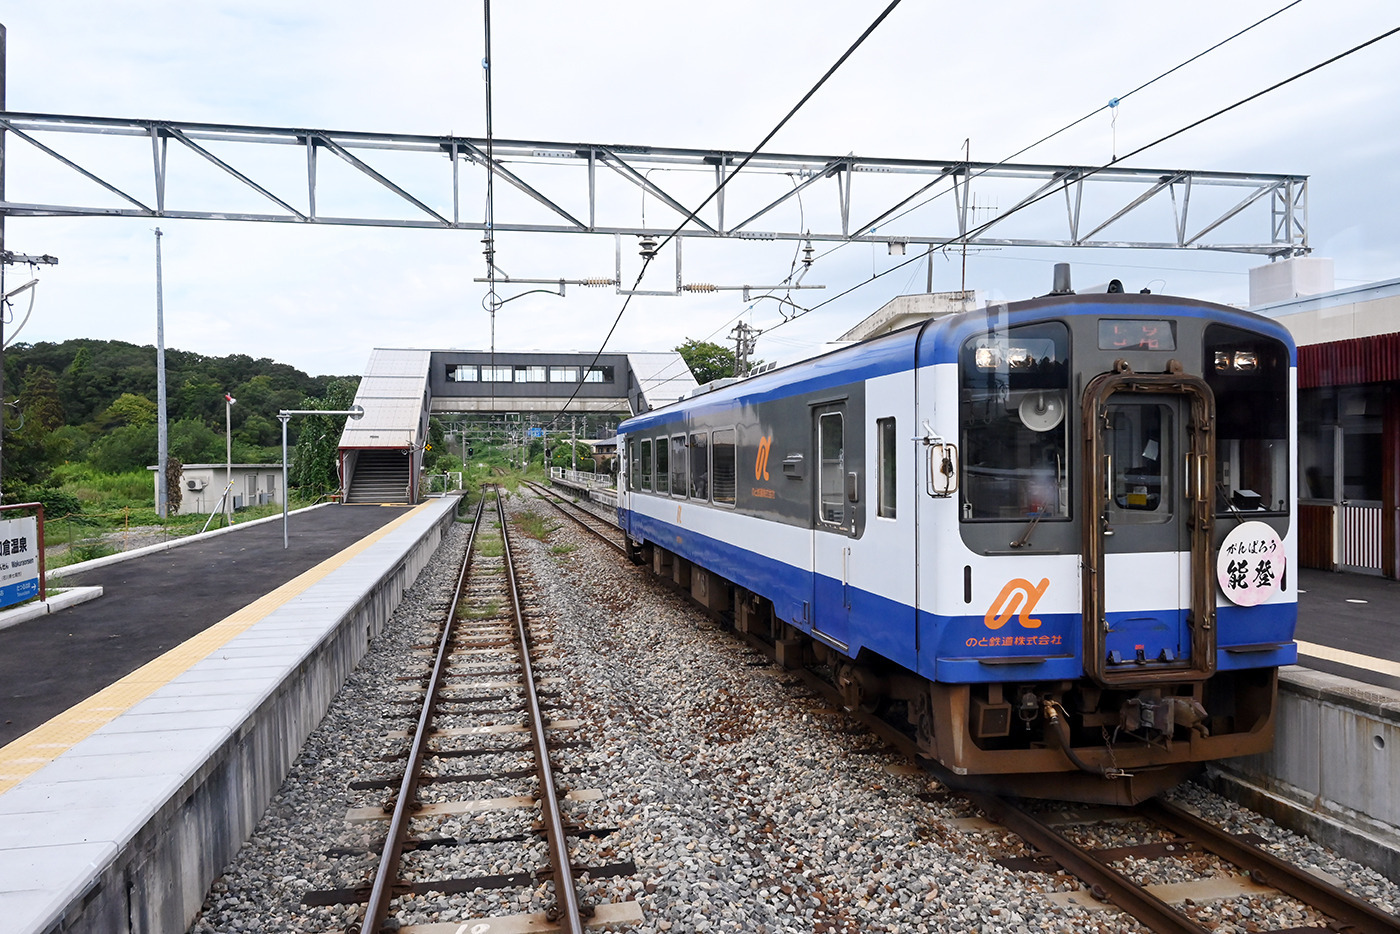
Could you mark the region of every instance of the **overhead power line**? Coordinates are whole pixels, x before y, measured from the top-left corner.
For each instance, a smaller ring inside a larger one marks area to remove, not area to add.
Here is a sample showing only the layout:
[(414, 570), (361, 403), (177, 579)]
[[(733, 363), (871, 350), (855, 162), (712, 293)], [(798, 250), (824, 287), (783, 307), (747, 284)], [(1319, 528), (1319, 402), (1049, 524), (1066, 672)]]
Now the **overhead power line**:
[[(1222, 47), (1299, 4), (1303, 0), (1293, 0), (1284, 6), (1132, 89), (1111, 99), (1102, 105), (992, 164), (984, 166), (969, 176), (968, 182), (985, 175), (994, 169), (1008, 165), (1011, 161), (1075, 127), (1107, 109), (1115, 108), (1130, 97)], [(949, 190), (945, 189), (884, 219), (882, 226), (905, 217), (947, 195)], [(844, 241), (825, 251), (816, 258), (822, 259), (850, 245), (851, 241)], [(932, 246), (914, 259), (925, 258), (940, 247)]]
[[(716, 187), (699, 206), (689, 212), (677, 227), (654, 249), (644, 256), (643, 264), (631, 291), (636, 291), (657, 251), (671, 241), (685, 225), (695, 219), (698, 212), (710, 203), (750, 162), (837, 71), (902, 1), (892, 0), (878, 16), (799, 101)], [(629, 306), (632, 295), (628, 294), (589, 367), (593, 366), (601, 356)], [(554, 422), (565, 412), (576, 397), (583, 384), (581, 381), (555, 417)]]
[[(1097, 167), (1086, 169), (1082, 176), (1086, 178), (1142, 153), (1343, 59), (1400, 32), (1400, 26), (1387, 31), (1233, 103)], [(924, 260), (930, 252), (945, 249), (955, 242), (970, 239), (999, 221), (1060, 192), (1058, 187), (1046, 191), (1037, 197), (1023, 202), (1016, 207), (957, 238), (953, 238), (932, 246), (926, 251), (874, 275), (827, 299), (812, 306), (800, 314), (787, 318), (767, 329), (769, 332), (856, 291), (887, 275), (913, 263)]]
[[(981, 168), (970, 176), (968, 182), (980, 177), (1064, 133), (1107, 109), (1117, 106), (1132, 96), (1226, 45), (1299, 4), (1303, 0), (1293, 0), (1291, 2), (1185, 60), (1052, 132), (1025, 146), (989, 166)], [(885, 219), (884, 224), (900, 219), (946, 195), (949, 190), (944, 190)], [(739, 319), (754, 306), (750, 307), (732, 317), (704, 338), (709, 340)], [(820, 260), (850, 245), (852, 241), (847, 240), (837, 244), (814, 258)], [(946, 244), (942, 247), (930, 247), (922, 253), (891, 270), (910, 264), (915, 260), (928, 258), (936, 250), (945, 248)], [(783, 281), (788, 282), (798, 273), (795, 267)], [(812, 309), (804, 309), (791, 317), (797, 317)], [(791, 318), (783, 314), (784, 323)]]

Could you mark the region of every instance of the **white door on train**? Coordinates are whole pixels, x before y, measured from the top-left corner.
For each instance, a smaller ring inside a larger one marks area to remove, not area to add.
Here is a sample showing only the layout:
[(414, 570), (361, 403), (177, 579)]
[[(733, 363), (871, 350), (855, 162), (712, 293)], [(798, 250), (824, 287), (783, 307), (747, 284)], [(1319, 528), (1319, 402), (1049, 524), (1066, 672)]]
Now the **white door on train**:
[(850, 534), (855, 518), (846, 494), (846, 445), (847, 423), (845, 405), (838, 403), (813, 407), (813, 448), (816, 464), (814, 489), (813, 542), (814, 597), (812, 622), (815, 633), (843, 648), (849, 643), (851, 548)]

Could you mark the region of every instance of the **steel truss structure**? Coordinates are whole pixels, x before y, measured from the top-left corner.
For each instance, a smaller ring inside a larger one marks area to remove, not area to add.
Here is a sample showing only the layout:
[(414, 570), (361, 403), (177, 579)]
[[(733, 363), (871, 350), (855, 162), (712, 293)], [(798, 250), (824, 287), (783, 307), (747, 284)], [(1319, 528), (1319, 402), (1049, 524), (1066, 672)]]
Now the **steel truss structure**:
[[(105, 190), (106, 206), (81, 203), (77, 195), (59, 203), (0, 200), (0, 214), (11, 216), (95, 216), (196, 219), (485, 231), (485, 221), (463, 216), (489, 170), (523, 196), (509, 209), (516, 219), (495, 224), (495, 231), (601, 234), (629, 236), (769, 240), (866, 241), (892, 244), (969, 244), (1009, 247), (1099, 247), (1210, 250), (1281, 256), (1307, 252), (1307, 176), (1271, 174), (784, 154), (761, 153), (734, 175), (745, 154), (733, 151), (358, 132), (8, 112), (0, 113), (0, 136), (11, 140), (9, 198), (26, 185), (13, 169), (20, 143)], [(189, 209), (186, 191), (168, 183), (172, 142), (272, 206), (265, 212)], [(318, 195), (318, 164), (329, 154), (390, 194), (401, 216), (366, 216), (364, 212), (330, 213)], [(85, 152), (86, 165), (60, 151), (61, 139), (72, 135), (149, 140), (149, 174), (139, 188), (130, 181), (133, 155)], [(294, 176), (284, 170), (281, 193), (256, 181), (277, 146), (276, 156), (293, 161)], [(704, 185), (694, 204), (729, 177), (732, 180), (694, 217), (678, 190), (698, 180)], [(617, 217), (617, 180), (643, 204), (640, 223)], [(1230, 221), (1230, 242), (1209, 239)], [(395, 161), (394, 173), (369, 162)], [(648, 198), (653, 222), (645, 222)]]

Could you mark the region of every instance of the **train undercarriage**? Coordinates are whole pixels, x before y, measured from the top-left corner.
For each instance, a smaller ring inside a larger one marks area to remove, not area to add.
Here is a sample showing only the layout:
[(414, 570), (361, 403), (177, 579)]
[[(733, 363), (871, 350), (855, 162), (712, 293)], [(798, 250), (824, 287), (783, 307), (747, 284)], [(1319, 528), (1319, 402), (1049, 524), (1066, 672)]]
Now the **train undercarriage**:
[(1209, 761), (1267, 751), (1272, 743), (1277, 694), (1277, 669), (1267, 667), (1218, 672), (1207, 680), (1104, 687), (1089, 679), (951, 684), (932, 682), (866, 651), (853, 661), (776, 616), (770, 602), (657, 545), (633, 545), (633, 559), (673, 582), (713, 616), (750, 640), (768, 644), (776, 661), (786, 668), (816, 668), (840, 693), (845, 707), (880, 717), (916, 742), (919, 752), (949, 787), (1104, 804), (1133, 804), (1177, 785)]

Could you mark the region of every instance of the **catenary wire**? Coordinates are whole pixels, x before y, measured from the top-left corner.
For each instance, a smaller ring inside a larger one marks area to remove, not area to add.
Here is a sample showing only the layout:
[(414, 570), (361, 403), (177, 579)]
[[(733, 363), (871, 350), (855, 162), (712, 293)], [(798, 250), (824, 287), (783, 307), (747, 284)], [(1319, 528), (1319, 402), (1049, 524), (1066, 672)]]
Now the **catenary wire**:
[[(1300, 79), (1400, 32), (1400, 26), (1387, 31), (1233, 103), (1104, 164), (1087, 170), (1078, 177), (1080, 181), (1146, 151)], [(771, 331), (809, 312), (814, 311), (912, 263), (925, 259), (926, 253), (922, 253), (872, 276), (790, 318), (785, 319), (766, 330)], [(970, 230), (962, 236), (930, 246), (929, 252), (945, 249), (955, 242), (969, 240), (992, 225), (1046, 198), (1059, 193), (1060, 189), (1054, 188), (989, 221)]]
[[(968, 180), (969, 182), (996, 167), (1007, 163), (1011, 160), (1037, 147), (1055, 137), (1064, 133), (1110, 107), (1115, 107), (1135, 94), (1141, 91), (1200, 59), (1299, 4), (1303, 0), (1291, 0), (1293, 1), (1227, 37), (1217, 42), (1208, 48), (1181, 62), (1171, 68), (1144, 82), (1095, 109), (1049, 134), (1005, 157), (998, 162), (979, 171)], [(738, 313), (730, 318), (701, 340), (708, 341), (725, 329), (729, 327), (739, 320), (756, 306), (758, 300), (754, 300)], [(886, 223), (897, 220), (934, 201), (946, 194), (946, 191), (934, 195), (898, 213), (887, 219)], [(836, 245), (820, 254), (813, 259), (820, 260), (847, 246), (854, 242), (849, 240)], [(685, 224), (695, 217), (699, 210), (703, 209), (704, 203), (698, 208), (689, 214), (682, 224), (673, 231), (662, 244), (668, 243)], [(782, 123), (761, 143), (757, 149), (746, 158), (739, 168), (742, 169), (747, 163), (781, 127)], [(811, 309), (802, 309), (795, 303), (791, 303), (795, 309), (799, 309), (792, 315), (783, 315), (783, 323), (800, 316)], [(934, 252), (947, 248), (945, 243), (942, 247), (931, 247), (913, 258), (918, 259), (930, 257)], [(739, 170), (727, 177), (705, 202), (707, 205)], [(794, 262), (788, 275), (779, 284), (788, 284), (797, 273), (795, 262), (796, 253), (794, 253)], [(807, 99), (805, 97), (783, 121), (785, 123)], [(846, 59), (844, 55), (829, 72), (827, 76)], [(663, 375), (672, 364), (658, 372), (657, 376)], [(879, 23), (878, 19), (870, 28), (872, 30)], [(565, 407), (574, 400), (572, 396), (566, 403)], [(609, 337), (615, 329), (616, 324), (609, 332)], [(799, 208), (801, 208), (801, 197), (799, 193)], [(857, 45), (866, 37), (862, 36)], [(816, 90), (814, 86), (813, 92), (809, 92), (808, 97)], [(893, 8), (893, 4), (886, 12)]]
[[(892, 0), (885, 8), (854, 42), (753, 150), (749, 152), (735, 169), (727, 175), (701, 204), (689, 212), (681, 222), (657, 247), (657, 252), (674, 239), (685, 225), (694, 219), (763, 148), (797, 113), (850, 57), (902, 1)], [(586, 374), (597, 362), (627, 310), (633, 295), (629, 293), (624, 301), (608, 332), (591, 362), (581, 375)], [(556, 424), (577, 396), (584, 383), (581, 379), (573, 392), (551, 421), (551, 425)], [(631, 291), (635, 292), (646, 273), (655, 252), (645, 257), (636, 281)]]
[[(1001, 166), (1077, 126), (1108, 108), (1116, 106), (1130, 97), (1209, 54), (1299, 4), (1303, 0), (1294, 0), (1284, 6), (1165, 71), (1125, 93), (1113, 98), (1108, 102), (992, 164), (985, 167), (969, 177), (969, 182)], [(898, 220), (946, 195), (945, 189), (885, 219), (884, 224)], [(840, 243), (820, 254), (816, 259), (822, 259), (855, 242), (849, 240)], [(948, 245), (932, 246), (914, 258), (923, 258)]]

